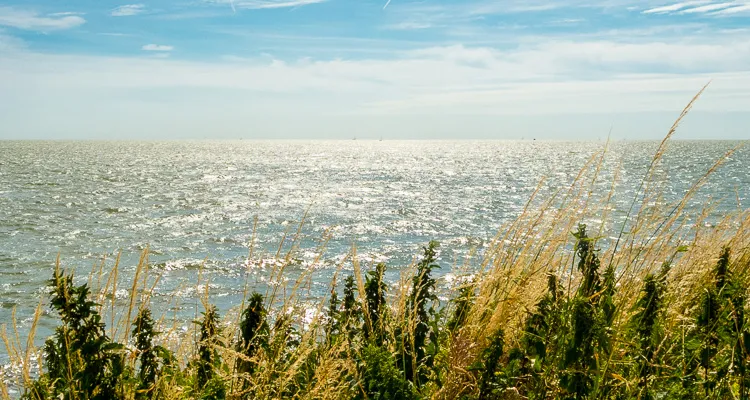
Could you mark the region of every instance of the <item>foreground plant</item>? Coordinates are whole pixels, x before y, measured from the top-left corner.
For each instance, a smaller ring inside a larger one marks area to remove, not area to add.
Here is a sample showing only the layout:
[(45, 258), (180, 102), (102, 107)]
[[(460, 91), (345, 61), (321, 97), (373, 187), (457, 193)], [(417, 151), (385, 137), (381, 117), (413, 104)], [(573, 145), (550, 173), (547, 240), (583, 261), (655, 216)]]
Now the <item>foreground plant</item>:
[(25, 399), (103, 399), (124, 398), (124, 382), (132, 372), (126, 369), (124, 361), (124, 346), (111, 340), (105, 333), (105, 326), (96, 308), (97, 304), (90, 300), (90, 293), (87, 285), (74, 286), (72, 274), (65, 275), (58, 266), (48, 284), (51, 289), (51, 306), (58, 314), (61, 324), (55, 330), (55, 334), (45, 342), (44, 348), (45, 372), (24, 394)]

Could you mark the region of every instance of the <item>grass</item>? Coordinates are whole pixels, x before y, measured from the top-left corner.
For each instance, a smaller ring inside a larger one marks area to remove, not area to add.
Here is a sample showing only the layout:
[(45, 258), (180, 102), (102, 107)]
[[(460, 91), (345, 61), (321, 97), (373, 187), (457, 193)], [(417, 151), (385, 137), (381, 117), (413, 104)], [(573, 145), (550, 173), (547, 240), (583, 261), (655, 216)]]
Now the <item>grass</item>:
[[(304, 320), (301, 293), (311, 277), (307, 271), (293, 282), (284, 283), (285, 270), (300, 247), (295, 237), (287, 253), (269, 275), (276, 282), (266, 294), (247, 292), (244, 301), (225, 315), (219, 315), (206, 290), (202, 298), (202, 310), (191, 331), (181, 332), (164, 317), (154, 319), (151, 314), (151, 294), (159, 278), (149, 273), (148, 250), (143, 253), (125, 303), (116, 302), (118, 263), (108, 272), (101, 266), (84, 285), (74, 285), (73, 273), (64, 271), (59, 260), (51, 281), (49, 306), (60, 319), (59, 326), (41, 349), (33, 347), (35, 324), (23, 345), (16, 330), (1, 334), (13, 362), (20, 370), (15, 383), (26, 399), (486, 399), (647, 399), (750, 398), (750, 324), (745, 317), (750, 279), (750, 212), (741, 209), (709, 227), (703, 224), (706, 213), (688, 213), (685, 206), (725, 159), (721, 159), (675, 204), (665, 204), (654, 175), (672, 136), (698, 95), (687, 106), (657, 150), (627, 213), (626, 222), (615, 225), (611, 201), (615, 181), (608, 193), (595, 192), (605, 149), (591, 157), (567, 188), (540, 202), (533, 194), (519, 218), (503, 227), (487, 250), (479, 269), (453, 287), (450, 302), (439, 302), (434, 275), (439, 244), (431, 241), (395, 286), (384, 283), (385, 263), (367, 271), (359, 265), (355, 247), (334, 273), (329, 297), (319, 300), (312, 320)], [(0, 396), (10, 398), (10, 388), (0, 383)], [(344, 263), (350, 263), (354, 273), (344, 275)], [(318, 253), (325, 253), (325, 236)]]

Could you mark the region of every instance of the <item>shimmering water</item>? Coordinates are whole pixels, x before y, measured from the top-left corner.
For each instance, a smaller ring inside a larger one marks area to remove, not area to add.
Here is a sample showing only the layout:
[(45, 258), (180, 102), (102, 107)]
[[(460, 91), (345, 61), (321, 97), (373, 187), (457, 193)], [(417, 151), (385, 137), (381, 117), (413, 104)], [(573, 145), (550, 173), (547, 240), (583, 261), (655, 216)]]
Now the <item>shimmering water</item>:
[[(0, 323), (7, 323), (15, 306), (22, 324), (28, 322), (59, 252), (64, 264), (86, 274), (105, 254), (111, 259), (122, 250), (122, 275), (125, 280), (134, 270), (140, 251), (150, 244), (153, 268), (163, 276), (156, 288), (158, 295), (176, 292), (190, 300), (201, 262), (205, 261), (205, 272), (214, 299), (223, 310), (239, 301), (244, 285), (248, 247), (257, 218), (257, 251), (272, 259), (285, 233), (294, 234), (303, 215), (308, 211), (302, 230), (303, 248), (297, 268), (307, 268), (326, 229), (333, 233), (323, 262), (316, 266), (316, 290), (323, 293), (337, 263), (355, 242), (363, 261), (386, 261), (392, 269), (390, 279), (397, 277), (399, 267), (408, 264), (426, 242), (434, 238), (442, 243), (442, 274), (449, 274), (453, 263), (475, 248), (479, 254), (503, 222), (517, 216), (540, 179), (547, 176), (543, 194), (567, 185), (589, 157), (605, 143), (424, 141), (256, 142), (0, 142)], [(677, 200), (734, 142), (674, 142), (662, 166), (662, 178), (669, 182), (667, 196)], [(658, 142), (614, 142), (602, 172), (602, 188), (609, 188), (614, 168), (621, 167), (615, 203), (621, 208), (630, 203)], [(726, 208), (746, 207), (750, 190), (750, 152), (741, 149), (714, 177), (691, 206), (697, 206), (708, 196), (727, 199)], [(263, 286), (262, 277), (256, 275), (250, 283)]]

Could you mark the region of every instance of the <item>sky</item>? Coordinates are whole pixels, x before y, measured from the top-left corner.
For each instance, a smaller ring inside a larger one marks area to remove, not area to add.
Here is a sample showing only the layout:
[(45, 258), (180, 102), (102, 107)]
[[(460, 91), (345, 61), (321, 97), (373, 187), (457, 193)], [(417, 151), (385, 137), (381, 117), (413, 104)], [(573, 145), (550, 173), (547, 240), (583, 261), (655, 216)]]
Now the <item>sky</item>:
[(677, 139), (750, 139), (750, 1), (582, 0), (177, 0), (0, 0), (0, 139), (552, 139), (556, 140), (661, 139), (687, 102), (709, 81), (709, 87), (680, 127)]

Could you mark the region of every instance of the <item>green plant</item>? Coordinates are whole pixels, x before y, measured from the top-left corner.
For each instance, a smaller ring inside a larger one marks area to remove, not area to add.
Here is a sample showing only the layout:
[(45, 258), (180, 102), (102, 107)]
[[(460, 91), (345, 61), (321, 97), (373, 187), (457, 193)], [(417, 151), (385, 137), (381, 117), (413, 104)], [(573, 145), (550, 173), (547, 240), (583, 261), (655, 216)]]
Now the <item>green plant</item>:
[(576, 239), (576, 245), (575, 247), (578, 258), (577, 270), (581, 273), (582, 279), (577, 294), (583, 297), (591, 297), (601, 290), (601, 280), (598, 271), (600, 267), (600, 262), (596, 253), (595, 246), (595, 240), (588, 237), (586, 230), (587, 226), (584, 224), (579, 224), (578, 229), (573, 235)]
[(417, 386), (425, 382), (427, 373), (433, 366), (434, 357), (438, 350), (437, 332), (433, 327), (432, 321), (436, 316), (435, 304), (438, 300), (435, 291), (435, 281), (432, 275), (432, 270), (439, 267), (436, 263), (438, 242), (432, 241), (424, 249), (423, 259), (417, 264), (416, 274), (412, 279), (412, 289), (407, 299), (405, 320), (407, 324), (407, 335), (403, 342), (402, 369), (409, 380)]
[(601, 310), (602, 306), (606, 306), (607, 302), (599, 299), (607, 290), (602, 291), (601, 279), (598, 272), (600, 262), (596, 253), (594, 240), (588, 237), (586, 233), (586, 225), (579, 223), (578, 230), (574, 234), (578, 259), (578, 270), (581, 274), (581, 283), (574, 296), (568, 303), (570, 331), (561, 365), (561, 373), (560, 382), (570, 398), (581, 399), (588, 397), (591, 393), (600, 371), (598, 363), (597, 352), (600, 348), (606, 352), (609, 343), (604, 317)]
[(357, 302), (356, 295), (356, 284), (353, 276), (349, 275), (345, 280), (344, 292), (344, 297), (341, 310), (339, 314), (341, 322), (340, 325), (342, 330), (346, 332), (349, 340), (352, 340), (355, 336), (359, 334), (362, 320), (362, 312), (361, 308)]
[(503, 387), (499, 383), (497, 376), (501, 369), (501, 361), (504, 351), (504, 344), (505, 336), (503, 330), (501, 329), (492, 334), (489, 339), (489, 345), (482, 351), (479, 362), (474, 364), (471, 369), (481, 371), (479, 381), (479, 400), (488, 400), (498, 397), (494, 395)]
[(698, 358), (701, 371), (700, 375), (705, 396), (727, 396), (736, 390), (741, 398), (747, 398), (747, 370), (746, 365), (748, 354), (746, 346), (747, 330), (745, 324), (744, 311), (746, 295), (746, 286), (730, 271), (730, 248), (724, 248), (713, 271), (712, 285), (704, 289), (704, 294), (700, 297), (693, 342), (697, 344)]
[(220, 399), (224, 397), (225, 389), (224, 384), (214, 370), (221, 365), (221, 359), (218, 352), (219, 342), (218, 343), (219, 331), (219, 316), (215, 306), (209, 305), (203, 313), (203, 321), (197, 322), (200, 326), (200, 341), (198, 347), (198, 358), (196, 368), (197, 386), (197, 390), (202, 393), (201, 398), (206, 399)]
[(60, 317), (61, 325), (55, 329), (54, 336), (45, 342), (44, 349), (46, 372), (39, 381), (48, 383), (51, 390), (39, 390), (38, 386), (26, 393), (25, 397), (34, 399), (51, 398), (76, 399), (81, 397), (92, 400), (120, 398), (123, 394), (123, 382), (128, 376), (123, 357), (124, 347), (120, 344), (112, 342), (105, 332), (105, 326), (96, 308), (97, 304), (89, 299), (89, 290), (88, 285), (74, 286), (72, 274), (65, 276), (57, 266), (49, 285), (52, 290), (51, 297), (51, 305)]
[(371, 343), (364, 346), (358, 366), (360, 377), (360, 381), (357, 385), (359, 389), (355, 398), (358, 400), (368, 399), (379, 400), (409, 400), (418, 398), (412, 385), (406, 380), (401, 372), (396, 366), (394, 362), (392, 353), (380, 346)]
[[(159, 333), (155, 331), (154, 321), (151, 316), (151, 311), (147, 308), (142, 308), (139, 312), (133, 324), (133, 336), (135, 339), (135, 346), (140, 364), (140, 368), (138, 372), (138, 383), (136, 391), (136, 399), (147, 399), (152, 397), (155, 390), (157, 377), (160, 373), (159, 369), (158, 354), (159, 350), (153, 344), (154, 339)], [(160, 351), (166, 351), (164, 348)]]
[(239, 373), (253, 374), (255, 364), (252, 360), (258, 350), (266, 346), (269, 333), (269, 328), (266, 320), (267, 314), (264, 305), (264, 300), (261, 294), (254, 292), (251, 296), (247, 306), (243, 312), (240, 324), (240, 338), (238, 346), (238, 350), (242, 355), (237, 362), (237, 369)]
[(458, 289), (459, 290), (457, 298), (452, 301), (455, 307), (452, 314), (451, 319), (447, 322), (446, 326), (450, 332), (454, 332), (463, 326), (474, 302), (475, 294), (475, 284), (472, 282), (461, 285)]
[(331, 287), (331, 291), (329, 299), (329, 305), (326, 317), (327, 323), (325, 333), (328, 344), (331, 345), (336, 342), (341, 332), (340, 302), (338, 298), (338, 294), (336, 290), (336, 286), (335, 277)]
[(557, 277), (550, 273), (547, 278), (547, 291), (536, 305), (534, 312), (529, 315), (524, 324), (520, 342), (520, 348), (512, 350), (514, 360), (519, 364), (516, 371), (512, 372), (513, 377), (525, 376), (525, 378), (517, 378), (518, 382), (523, 384), (521, 388), (521, 393), (535, 398), (545, 398), (549, 386), (548, 382), (556, 380), (555, 356), (559, 348), (559, 342), (563, 335), (563, 317), (562, 308), (564, 304), (563, 293), (559, 287)]
[(374, 340), (377, 345), (382, 345), (384, 340), (385, 334), (386, 299), (387, 285), (384, 279), (384, 275), (386, 268), (385, 263), (379, 263), (374, 271), (368, 271), (365, 286), (365, 296), (367, 307), (368, 318), (367, 319), (369, 328), (365, 330), (365, 338)]
[(637, 396), (645, 400), (654, 398), (651, 388), (651, 382), (661, 375), (661, 368), (657, 365), (656, 350), (663, 338), (663, 333), (661, 329), (663, 314), (664, 295), (667, 288), (666, 278), (670, 267), (670, 263), (664, 263), (659, 275), (649, 274), (644, 278), (641, 294), (635, 304), (634, 313), (628, 324), (633, 335), (636, 347), (632, 356), (635, 361), (635, 373), (637, 381)]
[(561, 314), (562, 298), (563, 294), (558, 286), (557, 277), (551, 274), (548, 277), (548, 291), (536, 305), (536, 311), (529, 316), (525, 324), (522, 339), (522, 343), (528, 355), (542, 362), (546, 359), (549, 350), (555, 351), (556, 340), (552, 338), (558, 331), (561, 326)]

